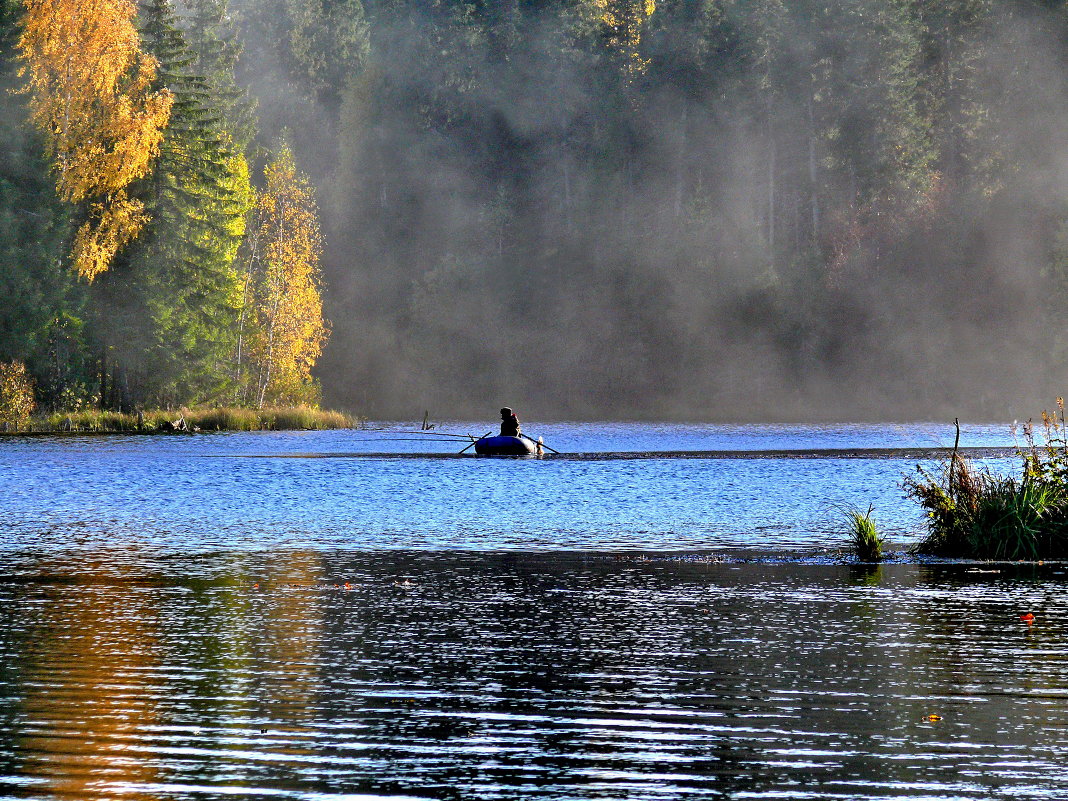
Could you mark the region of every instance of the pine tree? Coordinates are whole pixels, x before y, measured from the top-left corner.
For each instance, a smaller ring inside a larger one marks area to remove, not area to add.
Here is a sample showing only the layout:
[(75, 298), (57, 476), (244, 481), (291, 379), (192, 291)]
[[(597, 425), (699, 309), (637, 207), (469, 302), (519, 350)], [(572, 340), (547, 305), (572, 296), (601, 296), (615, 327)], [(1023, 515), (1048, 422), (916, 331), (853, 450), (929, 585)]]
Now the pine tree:
[(249, 79), (285, 95), (288, 102), (320, 104), (335, 115), (340, 107), (342, 91), (349, 78), (358, 72), (368, 53), (369, 33), (362, 0), (235, 0), (234, 7), (239, 15), (244, 35), (260, 43), (260, 47), (246, 52), (243, 67)]
[(208, 91), (222, 114), (223, 126), (239, 149), (243, 151), (247, 149), (255, 133), (255, 105), (244, 89), (238, 86), (235, 77), (235, 68), (242, 51), (229, 11), (227, 0), (187, 0), (188, 10), (184, 28), (187, 43), (194, 57), (190, 66), (193, 73), (201, 76)]

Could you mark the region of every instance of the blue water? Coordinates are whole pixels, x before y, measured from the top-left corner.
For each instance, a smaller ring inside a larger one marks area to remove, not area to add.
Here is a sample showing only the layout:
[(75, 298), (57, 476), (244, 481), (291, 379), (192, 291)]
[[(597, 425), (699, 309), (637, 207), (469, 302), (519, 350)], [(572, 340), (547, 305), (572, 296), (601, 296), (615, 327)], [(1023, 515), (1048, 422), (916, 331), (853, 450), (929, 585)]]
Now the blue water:
[[(455, 456), (465, 445), (433, 435), (402, 433), (402, 424), (376, 424), (363, 430), (327, 432), (266, 432), (166, 437), (96, 437), (5, 441), (0, 449), (0, 493), (6, 501), (0, 547), (53, 546), (87, 545), (120, 540), (162, 550), (252, 549), (270, 547), (390, 549), (644, 549), (677, 550), (835, 548), (841, 539), (843, 507), (874, 508), (877, 521), (897, 545), (906, 546), (921, 535), (922, 515), (901, 491), (902, 476), (915, 470), (917, 458), (703, 458), (694, 454), (728, 451), (890, 449), (953, 446), (953, 429), (947, 426), (699, 426), (627, 424), (532, 424), (525, 428), (565, 455), (543, 459), (429, 458)], [(964, 428), (961, 446), (1012, 445), (1007, 426), (969, 426)], [(437, 430), (481, 434), (485, 425), (450, 423)]]
[[(922, 516), (899, 486), (924, 448), (953, 445), (948, 426), (764, 427), (526, 424), (564, 455), (535, 459), (488, 459), (455, 455), (463, 444), (397, 431), (396, 422), (372, 430), (147, 437), (7, 438), (0, 440), (0, 798), (57, 801), (290, 801), (670, 799), (1068, 799), (1068, 564), (960, 564), (914, 559), (902, 551), (922, 533)], [(843, 553), (842, 507), (869, 505), (899, 551), (890, 564), (860, 565)], [(997, 448), (1012, 444), (1006, 428), (967, 426), (961, 446)], [(1013, 470), (1016, 461), (992, 451), (987, 465)], [(481, 425), (452, 423), (449, 430), (482, 434)]]

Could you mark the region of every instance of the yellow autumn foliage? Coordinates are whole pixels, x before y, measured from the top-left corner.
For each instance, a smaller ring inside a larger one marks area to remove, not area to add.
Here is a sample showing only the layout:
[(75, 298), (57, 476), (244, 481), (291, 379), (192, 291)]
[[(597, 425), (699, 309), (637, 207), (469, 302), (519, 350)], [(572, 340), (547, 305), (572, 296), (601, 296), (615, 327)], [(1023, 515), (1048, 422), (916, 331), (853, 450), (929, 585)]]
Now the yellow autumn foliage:
[(6, 362), (0, 362), (0, 423), (11, 423), (18, 424), (29, 416), (35, 407), (34, 390), (34, 383), (22, 361)]
[(311, 371), (320, 355), (328, 333), (322, 310), (320, 266), (322, 243), (313, 193), (307, 178), (297, 171), (291, 150), (284, 145), (279, 154), (265, 169), (266, 188), (258, 195), (255, 210), (255, 244), (249, 266), (250, 304), (249, 364), (255, 380), (256, 404), (313, 402), (317, 400)]
[(139, 202), (127, 197), (123, 190), (132, 181), (145, 175), (159, 147), (174, 98), (168, 90), (151, 91), (159, 67), (155, 59), (142, 51), (134, 20), (137, 10), (132, 0), (26, 0), (23, 30), (18, 45), (22, 63), (21, 75), (26, 79), (32, 121), (43, 133), (57, 176), (57, 192), (65, 202), (87, 205), (88, 218), (76, 235), (71, 261), (78, 273), (90, 280), (107, 269), (117, 250), (136, 235), (147, 219)]
[(126, 197), (125, 192), (119, 190), (106, 201), (89, 204), (90, 219), (79, 228), (72, 247), (71, 258), (79, 273), (90, 280), (107, 269), (116, 252), (136, 236), (147, 222), (148, 217), (141, 202)]
[(633, 78), (647, 70), (649, 61), (641, 57), (640, 47), (643, 26), (656, 9), (656, 0), (592, 0), (593, 7), (606, 32), (606, 37), (611, 47), (620, 53), (629, 78)]

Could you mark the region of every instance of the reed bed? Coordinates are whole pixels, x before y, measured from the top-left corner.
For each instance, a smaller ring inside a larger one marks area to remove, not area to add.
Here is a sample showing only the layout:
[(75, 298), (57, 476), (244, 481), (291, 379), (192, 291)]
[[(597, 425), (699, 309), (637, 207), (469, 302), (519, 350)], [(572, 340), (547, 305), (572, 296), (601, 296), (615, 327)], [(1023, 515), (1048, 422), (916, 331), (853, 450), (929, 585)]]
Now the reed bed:
[(1068, 452), (1063, 399), (1057, 398), (1058, 412), (1042, 414), (1046, 437), (1044, 442), (1038, 444), (1030, 420), (1023, 428), (1024, 445), (1017, 445), (1022, 467), (1020, 476), (996, 474), (987, 469), (980, 469), (955, 453), (933, 472), (918, 468), (917, 475), (905, 479), (905, 492), (918, 501), (927, 513), (927, 536), (915, 549), (918, 553), (949, 557), (988, 560), (1039, 560), (1068, 558)]
[(359, 418), (337, 411), (320, 409), (309, 406), (254, 408), (241, 407), (183, 408), (172, 410), (149, 410), (139, 413), (125, 413), (92, 409), (70, 412), (59, 412), (31, 419), (17, 428), (19, 432), (39, 433), (60, 432), (103, 433), (149, 433), (173, 430), (176, 422), (184, 421), (184, 430), (217, 431), (297, 430), (318, 430), (354, 428), (359, 425)]

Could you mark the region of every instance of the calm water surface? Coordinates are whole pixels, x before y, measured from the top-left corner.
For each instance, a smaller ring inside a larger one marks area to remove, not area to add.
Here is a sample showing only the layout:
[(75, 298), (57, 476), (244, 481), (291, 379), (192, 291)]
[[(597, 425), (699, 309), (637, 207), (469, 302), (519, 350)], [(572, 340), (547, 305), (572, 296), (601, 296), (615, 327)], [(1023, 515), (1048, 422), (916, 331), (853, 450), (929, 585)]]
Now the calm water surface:
[[(537, 460), (445, 458), (460, 448), (382, 431), (0, 441), (0, 797), (51, 799), (302, 799), (1033, 798), (1068, 798), (1068, 567), (934, 564), (905, 559), (877, 567), (840, 561), (841, 525), (833, 506), (872, 504), (897, 545), (915, 541), (921, 520), (897, 486), (916, 458), (710, 458), (712, 451), (918, 448), (953, 443), (946, 427), (763, 428), (527, 425), (559, 450), (587, 456)], [(965, 430), (965, 446), (1011, 445), (1001, 427)]]

